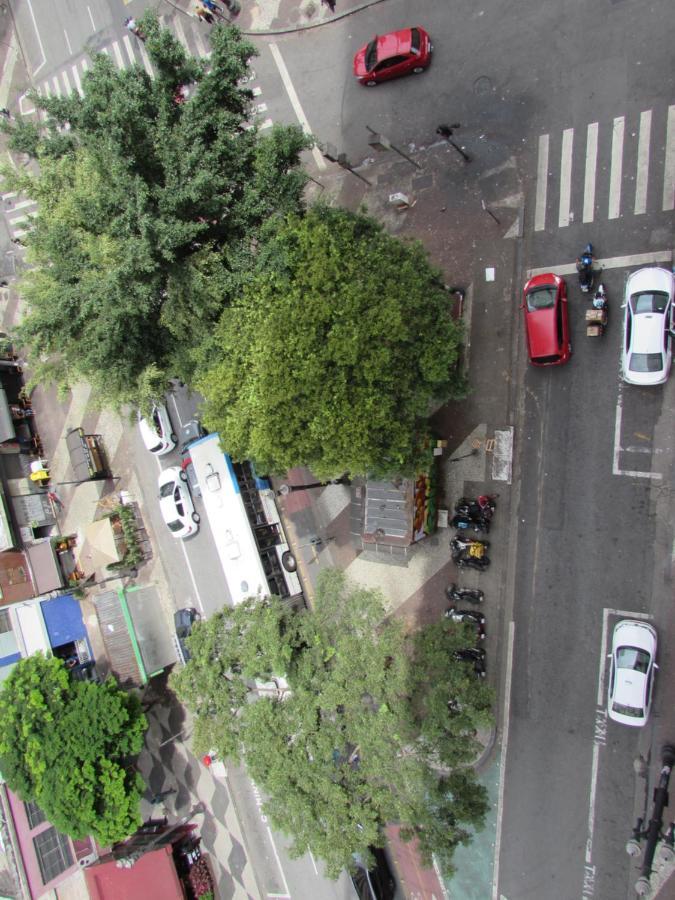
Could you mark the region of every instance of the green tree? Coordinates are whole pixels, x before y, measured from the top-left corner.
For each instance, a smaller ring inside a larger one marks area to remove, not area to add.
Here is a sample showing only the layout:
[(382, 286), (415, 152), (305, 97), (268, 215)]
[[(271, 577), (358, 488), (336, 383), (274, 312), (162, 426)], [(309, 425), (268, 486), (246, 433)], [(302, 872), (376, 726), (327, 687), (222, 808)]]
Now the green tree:
[[(247, 125), (252, 118), (252, 93), (243, 83), (254, 48), (234, 27), (216, 26), (210, 34), (212, 53), (208, 63), (188, 56), (178, 41), (149, 13), (142, 17), (154, 78), (139, 65), (120, 72), (106, 55), (100, 53), (83, 79), (83, 96), (43, 98), (33, 94), (33, 102), (48, 115), (43, 126), (21, 120), (3, 127), (10, 132), (10, 147), (30, 154), (38, 164), (18, 171), (4, 170), (5, 184), (37, 201), (39, 210), (26, 239), (31, 268), (21, 282), (29, 311), (16, 336), (31, 357), (37, 380), (50, 380), (66, 387), (81, 379), (90, 381), (102, 402), (118, 406), (135, 400), (150, 383), (160, 396), (173, 375), (190, 382), (195, 363), (195, 348), (208, 341), (222, 309), (238, 292), (262, 225), (277, 213), (298, 210), (305, 179), (298, 166), (299, 153), (309, 142), (298, 127), (274, 126), (266, 137)], [(190, 96), (180, 103), (176, 92), (185, 85)], [(159, 372), (162, 389), (155, 388)]]
[(18, 662), (0, 689), (0, 769), (9, 787), (24, 800), (34, 800), (58, 830), (76, 839), (91, 835), (103, 846), (124, 839), (140, 824), (139, 801), (145, 785), (133, 766), (133, 759), (141, 750), (147, 723), (137, 698), (122, 691), (111, 678), (103, 683), (72, 681), (62, 660), (36, 654)]
[[(192, 659), (173, 679), (175, 690), (196, 715), (195, 744), (199, 752), (216, 748), (222, 756), (244, 761), (266, 797), (265, 811), (275, 826), (291, 835), (297, 856), (309, 850), (324, 859), (332, 876), (350, 864), (354, 851), (368, 858), (368, 846), (382, 846), (383, 826), (390, 821), (400, 823), (407, 838), (416, 836), (427, 862), (433, 852), (446, 870), (451, 870), (454, 847), (470, 840), (471, 829), (480, 827), (487, 807), (485, 792), (466, 765), (477, 748), (472, 728), (488, 723), (492, 693), (478, 684), (470, 668), (452, 660), (452, 649), (471, 645), (473, 635), (447, 621), (407, 638), (399, 621), (387, 619), (379, 593), (350, 585), (339, 571), (322, 572), (313, 611), (292, 612), (275, 597), (263, 602), (252, 600), (223, 611), (198, 625), (190, 639)], [(273, 676), (286, 679), (290, 690), (272, 691), (268, 685)], [(461, 702), (462, 720), (450, 713), (449, 701)], [(444, 688), (445, 716), (435, 705)], [(432, 662), (425, 693), (423, 665)], [(444, 645), (446, 661), (442, 666), (435, 654)], [(454, 760), (444, 746), (445, 741), (458, 755)], [(437, 723), (432, 728), (423, 721), (433, 715)]]
[(235, 303), (223, 311), (217, 334), (216, 361), (197, 383), (206, 398), (204, 415), (210, 429), (220, 431), (223, 447), (236, 458), (254, 459), (262, 471), (281, 472), (298, 465), (307, 465), (318, 477), (332, 477), (347, 472), (352, 474), (412, 472), (419, 461), (430, 404), (434, 398), (461, 395), (465, 383), (456, 370), (462, 330), (451, 317), (448, 296), (419, 243), (404, 243), (386, 234), (372, 218), (319, 205), (302, 216), (290, 216), (261, 247), (256, 273)]

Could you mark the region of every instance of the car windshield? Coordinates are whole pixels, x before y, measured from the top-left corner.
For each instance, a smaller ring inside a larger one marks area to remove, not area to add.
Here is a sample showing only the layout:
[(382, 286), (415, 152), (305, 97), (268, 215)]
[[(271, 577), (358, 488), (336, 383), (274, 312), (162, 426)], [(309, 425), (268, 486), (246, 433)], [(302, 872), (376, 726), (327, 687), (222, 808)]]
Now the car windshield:
[(629, 370), (633, 372), (643, 373), (658, 372), (662, 370), (663, 366), (663, 361), (661, 353), (633, 353), (630, 357)]
[(556, 295), (556, 290), (555, 286), (544, 286), (546, 287), (536, 288), (527, 293), (527, 307), (529, 311), (535, 311), (545, 309), (550, 309), (554, 308)]
[(169, 482), (161, 485), (159, 495), (161, 499), (172, 496), (174, 491), (174, 482)]
[(628, 706), (616, 702), (612, 704), (612, 710), (616, 713), (627, 716), (638, 718), (644, 717), (644, 709), (641, 707), (636, 707)]
[(364, 62), (365, 62), (366, 71), (370, 72), (375, 66), (377, 62), (377, 38), (374, 38), (366, 47)]
[(663, 314), (666, 309), (668, 301), (668, 295), (666, 292), (644, 291), (645, 292), (636, 293), (631, 296), (630, 301), (632, 311), (636, 314), (647, 313), (658, 313)]
[(184, 527), (183, 523), (179, 520), (174, 520), (167, 523), (168, 528), (173, 532), (177, 532), (181, 531)]
[(617, 668), (631, 669), (639, 672), (645, 674), (648, 670), (650, 659), (650, 655), (644, 650), (628, 646), (623, 646), (617, 652)]
[(411, 52), (417, 55), (419, 55), (421, 51), (421, 36), (419, 30), (416, 28), (411, 28)]

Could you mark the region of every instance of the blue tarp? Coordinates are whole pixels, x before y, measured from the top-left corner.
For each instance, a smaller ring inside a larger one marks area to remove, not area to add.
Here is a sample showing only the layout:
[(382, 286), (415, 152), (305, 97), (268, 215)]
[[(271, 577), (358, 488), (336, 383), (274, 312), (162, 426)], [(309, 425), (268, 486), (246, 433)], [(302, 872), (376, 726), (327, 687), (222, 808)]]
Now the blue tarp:
[(79, 602), (71, 594), (64, 594), (52, 599), (41, 601), (41, 608), (51, 647), (56, 648), (87, 637), (87, 633), (83, 620)]

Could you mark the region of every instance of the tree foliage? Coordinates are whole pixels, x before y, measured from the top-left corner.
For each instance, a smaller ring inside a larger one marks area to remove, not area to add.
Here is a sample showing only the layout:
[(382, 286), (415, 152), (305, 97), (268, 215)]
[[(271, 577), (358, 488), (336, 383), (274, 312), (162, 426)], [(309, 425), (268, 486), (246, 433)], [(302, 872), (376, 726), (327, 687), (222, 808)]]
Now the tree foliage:
[(140, 824), (139, 802), (144, 785), (133, 765), (133, 758), (140, 752), (147, 723), (137, 698), (122, 691), (111, 678), (103, 684), (72, 681), (62, 660), (44, 657), (39, 653), (18, 662), (0, 689), (0, 768), (7, 783), (24, 801), (35, 800), (47, 818), (59, 831), (79, 840), (91, 834), (103, 846), (124, 839)]
[[(322, 572), (313, 612), (293, 612), (275, 598), (263, 602), (252, 600), (223, 611), (197, 626), (190, 640), (192, 659), (172, 680), (177, 693), (196, 715), (195, 742), (198, 752), (216, 748), (222, 756), (245, 761), (250, 774), (266, 795), (265, 809), (275, 826), (291, 834), (297, 856), (309, 850), (323, 858), (333, 876), (351, 863), (353, 852), (368, 858), (368, 846), (382, 846), (383, 825), (398, 821), (406, 838), (417, 837), (427, 862), (433, 852), (445, 868), (450, 870), (454, 847), (469, 840), (470, 828), (480, 827), (486, 808), (486, 796), (467, 764), (478, 750), (473, 731), (490, 720), (491, 691), (477, 682), (470, 667), (452, 660), (452, 649), (471, 645), (474, 636), (446, 620), (408, 639), (398, 621), (384, 619), (383, 598), (376, 592), (349, 585), (340, 572)], [(291, 690), (275, 692), (267, 687), (274, 676), (286, 678)], [(450, 711), (460, 706), (461, 717)]]
[[(4, 174), (6, 184), (38, 201), (38, 212), (26, 239), (31, 268), (20, 286), (30, 310), (16, 337), (37, 364), (37, 377), (68, 385), (82, 378), (92, 383), (103, 402), (119, 405), (136, 399), (147, 366), (152, 365), (167, 379), (173, 375), (189, 381), (195, 364), (194, 349), (209, 338), (221, 311), (237, 292), (261, 225), (277, 213), (298, 209), (304, 178), (298, 167), (299, 152), (309, 143), (298, 127), (275, 126), (265, 138), (247, 124), (252, 117), (252, 92), (243, 84), (254, 49), (234, 27), (216, 26), (211, 33), (212, 53), (208, 63), (188, 56), (178, 41), (149, 12), (142, 20), (154, 78), (138, 65), (119, 72), (104, 53), (96, 56), (82, 83), (84, 95), (32, 99), (48, 115), (42, 128), (27, 120), (8, 127), (12, 148), (32, 154), (39, 166)], [(184, 86), (190, 89), (185, 101), (176, 93)]]
[(318, 206), (301, 216), (291, 216), (262, 247), (255, 274), (237, 301), (223, 312), (217, 334), (216, 362), (197, 382), (206, 399), (204, 414), (210, 429), (219, 431), (224, 448), (236, 458), (254, 459), (262, 471), (280, 472), (304, 464), (320, 477), (378, 472), (386, 475), (415, 470), (431, 399), (460, 394), (465, 385), (456, 370), (461, 336), (460, 326), (451, 318), (448, 296), (419, 243), (406, 244), (386, 234), (377, 222), (361, 214)]

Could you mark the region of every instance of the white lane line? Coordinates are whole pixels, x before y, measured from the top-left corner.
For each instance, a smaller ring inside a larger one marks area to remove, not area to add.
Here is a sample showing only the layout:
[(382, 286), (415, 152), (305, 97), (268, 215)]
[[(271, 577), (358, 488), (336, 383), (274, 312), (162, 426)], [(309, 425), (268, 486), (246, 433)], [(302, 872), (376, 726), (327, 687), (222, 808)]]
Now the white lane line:
[(87, 59), (83, 58), (81, 61), (81, 65), (84, 72), (87, 72), (89, 69), (89, 63)]
[(197, 46), (199, 56), (202, 58), (208, 58), (211, 54), (211, 50), (207, 48), (205, 44), (201, 34), (197, 29), (193, 29), (193, 34), (195, 42)]
[(65, 39), (68, 49), (69, 55), (72, 56), (73, 52), (67, 31), (63, 29)]
[(91, 8), (87, 5), (88, 16), (89, 14), (90, 21), (92, 28), (92, 29), (95, 33), (97, 30), (94, 20)]
[(615, 413), (614, 443), (613, 452), (613, 475), (641, 478), (650, 478), (656, 480), (662, 480), (662, 473), (631, 470), (624, 470), (620, 467), (619, 460), (620, 455), (623, 450), (621, 443), (622, 411), (623, 399), (622, 383), (620, 381)]
[(610, 176), (609, 204), (608, 209), (608, 218), (613, 219), (618, 218), (620, 213), (622, 166), (623, 142), (624, 138), (625, 122), (624, 117), (616, 117), (613, 122)]
[(505, 697), (503, 715), (502, 746), (501, 745), (499, 787), (497, 807), (496, 830), (494, 850), (493, 869), (492, 900), (498, 900), (499, 882), (499, 866), (501, 842), (502, 837), (505, 771), (509, 732), (514, 646), (515, 624), (512, 620), (509, 624), (509, 632), (507, 650), (507, 662), (505, 678)]
[[(311, 129), (303, 110), (280, 51), (276, 44), (270, 43), (269, 47), (292, 106), (299, 122), (303, 130), (308, 136), (312, 136)], [(327, 165), (318, 148), (314, 146), (311, 151), (317, 166), (322, 171), (326, 169)]]
[(291, 896), (287, 881), (281, 863), (275, 842), (270, 828), (268, 824), (267, 828), (269, 839), (273, 849), (274, 854), (281, 877), (285, 891), (285, 895), (280, 895), (290, 899)]
[(636, 179), (636, 189), (634, 211), (635, 215), (645, 214), (647, 205), (647, 197), (650, 143), (652, 111), (648, 110), (641, 113), (639, 130)]
[(174, 30), (177, 38), (187, 52), (189, 53), (190, 51), (188, 43), (183, 27), (182, 21), (180, 17), (176, 17), (174, 24)]
[(538, 149), (537, 176), (535, 210), (534, 231), (542, 231), (545, 227), (546, 206), (547, 198), (548, 164), (549, 146), (549, 134), (544, 134), (539, 136)]
[(583, 220), (584, 223), (593, 222), (594, 218), (597, 159), (598, 145), (598, 122), (588, 124), (587, 130), (584, 193)]
[(123, 41), (129, 60), (132, 65), (136, 63), (136, 57), (130, 37), (130, 35), (123, 35)]
[(570, 219), (570, 206), (573, 144), (574, 128), (564, 129), (562, 138), (559, 212), (558, 227), (565, 227), (569, 225)]
[(114, 41), (112, 44), (113, 51), (118, 69), (125, 70), (126, 64), (122, 54), (120, 46), (118, 41)]
[(71, 69), (76, 86), (78, 92), (82, 97), (84, 94), (81, 82), (79, 71), (76, 65), (72, 65)]
[[(596, 268), (621, 268), (665, 262), (670, 263), (673, 258), (673, 252), (668, 250), (600, 259), (596, 259)], [(577, 273), (575, 263), (527, 269), (527, 278), (540, 274), (551, 273), (564, 276)]]
[(664, 176), (662, 211), (672, 211), (675, 207), (675, 105), (670, 105), (668, 111)]
[(199, 607), (201, 615), (206, 619), (206, 614), (203, 605), (200, 593), (199, 592), (192, 567), (188, 556), (184, 541), (181, 541), (181, 547), (184, 556), (186, 567), (187, 567)]
[(145, 70), (150, 77), (154, 79), (154, 71), (148, 55), (144, 45), (142, 41), (138, 46)]
[(585, 862), (586, 866), (590, 866), (592, 862), (592, 849), (594, 828), (595, 812), (595, 801), (597, 785), (598, 766), (600, 746), (598, 743), (594, 743), (593, 750), (591, 776), (591, 784), (589, 802), (589, 811), (587, 827), (587, 838), (585, 854)]
[(42, 61), (32, 72), (33, 78), (39, 72), (46, 62), (46, 56), (39, 32), (32, 5), (31, 0), (27, 0), (27, 4), (29, 9), (38, 44), (43, 57)]

